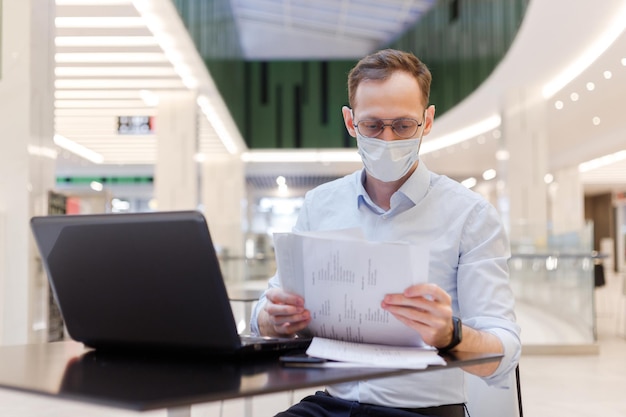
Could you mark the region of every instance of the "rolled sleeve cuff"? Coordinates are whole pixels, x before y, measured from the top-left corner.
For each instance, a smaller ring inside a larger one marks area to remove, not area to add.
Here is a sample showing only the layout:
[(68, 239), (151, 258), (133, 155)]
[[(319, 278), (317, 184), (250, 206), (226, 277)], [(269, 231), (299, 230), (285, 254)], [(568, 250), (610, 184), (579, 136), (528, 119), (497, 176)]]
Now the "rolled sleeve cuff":
[(510, 388), (511, 379), (510, 374), (518, 365), (521, 353), (520, 330), (519, 326), (513, 322), (500, 319), (485, 318), (476, 321), (481, 323), (481, 328), (473, 326), (472, 320), (463, 321), (469, 326), (495, 335), (501, 341), (503, 348), (503, 356), (498, 367), (494, 373), (489, 376), (481, 378), (490, 386), (501, 388)]

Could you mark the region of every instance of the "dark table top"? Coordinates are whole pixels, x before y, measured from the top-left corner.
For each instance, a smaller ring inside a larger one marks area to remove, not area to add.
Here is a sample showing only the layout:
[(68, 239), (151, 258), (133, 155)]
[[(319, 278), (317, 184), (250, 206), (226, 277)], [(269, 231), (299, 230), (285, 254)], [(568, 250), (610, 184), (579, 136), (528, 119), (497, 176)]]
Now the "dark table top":
[(444, 368), (472, 365), (499, 360), (501, 355), (485, 355), (462, 352), (442, 355), (447, 362), (447, 366), (431, 366), (424, 370), (381, 369), (371, 368), (290, 368), (282, 366), (275, 357), (256, 360), (213, 360), (207, 357), (187, 357), (136, 355), (132, 356), (98, 352), (86, 348), (80, 343), (69, 341), (44, 344), (0, 347), (0, 387), (85, 402), (137, 410), (145, 410), (186, 406), (199, 403), (286, 391), (354, 380), (377, 378), (414, 372), (431, 371)]

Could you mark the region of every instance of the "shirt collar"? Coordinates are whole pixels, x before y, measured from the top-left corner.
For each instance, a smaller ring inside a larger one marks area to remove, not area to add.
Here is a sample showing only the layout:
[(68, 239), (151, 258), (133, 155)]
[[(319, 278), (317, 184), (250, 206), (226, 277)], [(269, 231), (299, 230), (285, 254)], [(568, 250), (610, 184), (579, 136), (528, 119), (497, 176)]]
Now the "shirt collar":
[[(430, 186), (430, 172), (424, 162), (421, 159), (418, 164), (417, 168), (414, 172), (400, 188), (396, 193), (400, 193), (413, 202), (413, 204), (417, 204), (426, 194)], [(374, 210), (376, 207), (371, 200), (364, 187), (365, 175), (365, 168), (363, 168), (360, 175), (355, 176), (358, 180), (357, 205), (365, 204)], [(380, 209), (375, 210), (380, 212)]]
[(398, 192), (402, 193), (408, 197), (412, 202), (416, 204), (424, 198), (430, 186), (430, 172), (424, 162), (425, 161), (420, 160), (416, 170), (400, 188)]

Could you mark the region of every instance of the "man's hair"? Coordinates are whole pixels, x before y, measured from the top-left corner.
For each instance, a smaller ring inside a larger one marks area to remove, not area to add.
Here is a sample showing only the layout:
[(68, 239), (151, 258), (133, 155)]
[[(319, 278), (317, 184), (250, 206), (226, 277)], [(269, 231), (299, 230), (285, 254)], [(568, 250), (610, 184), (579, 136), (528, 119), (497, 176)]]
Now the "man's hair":
[(384, 49), (369, 55), (363, 58), (353, 67), (348, 76), (348, 88), (349, 102), (352, 109), (356, 105), (355, 100), (355, 95), (357, 88), (363, 80), (375, 80), (382, 81), (388, 79), (394, 72), (401, 71), (405, 72), (411, 75), (416, 79), (423, 94), (423, 103), (425, 107), (428, 104), (430, 91), (430, 87), (432, 76), (426, 65), (422, 62), (412, 53), (391, 49)]

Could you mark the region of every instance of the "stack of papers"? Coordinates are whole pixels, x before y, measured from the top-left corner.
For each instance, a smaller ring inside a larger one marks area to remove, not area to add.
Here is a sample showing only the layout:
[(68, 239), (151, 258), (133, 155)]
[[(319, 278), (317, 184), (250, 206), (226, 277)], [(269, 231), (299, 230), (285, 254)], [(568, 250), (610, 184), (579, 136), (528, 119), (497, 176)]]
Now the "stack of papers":
[(356, 343), (315, 337), (306, 352), (307, 355), (330, 360), (326, 362), (311, 364), (307, 366), (324, 367), (364, 367), (410, 369), (424, 369), (430, 365), (446, 365), (445, 360), (437, 354), (437, 350), (433, 348), (397, 347), (386, 345)]
[[(379, 367), (409, 368), (416, 369), (443, 362), (434, 349), (425, 344), (418, 333), (408, 328), (380, 306), (385, 294), (401, 293), (409, 286), (427, 281), (428, 275), (429, 249), (425, 246), (418, 246), (403, 242), (368, 242), (358, 228), (327, 232), (281, 233), (274, 235), (275, 248), (281, 286), (287, 291), (301, 295), (305, 300), (305, 307), (311, 312), (312, 318), (309, 328), (315, 337), (307, 354), (335, 361), (358, 363)], [(328, 362), (323, 366), (340, 366)]]

